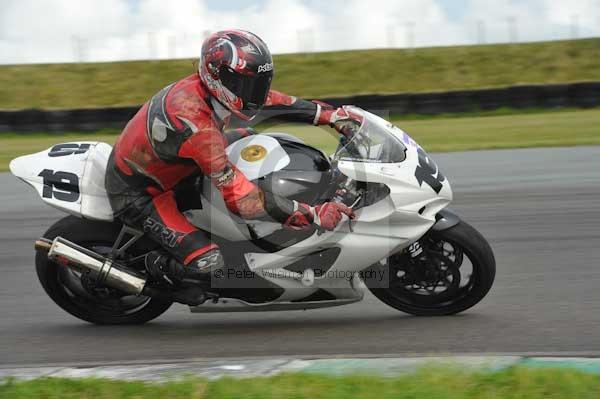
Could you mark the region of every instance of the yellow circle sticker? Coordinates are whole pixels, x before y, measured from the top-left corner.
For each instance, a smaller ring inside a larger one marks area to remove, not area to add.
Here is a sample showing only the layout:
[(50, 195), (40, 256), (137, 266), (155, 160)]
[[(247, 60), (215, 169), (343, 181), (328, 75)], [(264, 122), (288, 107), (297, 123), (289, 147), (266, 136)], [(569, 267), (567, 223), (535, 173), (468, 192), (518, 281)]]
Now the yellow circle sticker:
[(258, 145), (251, 145), (244, 148), (241, 152), (241, 156), (245, 161), (250, 162), (255, 162), (263, 159), (267, 155), (267, 151), (265, 147)]

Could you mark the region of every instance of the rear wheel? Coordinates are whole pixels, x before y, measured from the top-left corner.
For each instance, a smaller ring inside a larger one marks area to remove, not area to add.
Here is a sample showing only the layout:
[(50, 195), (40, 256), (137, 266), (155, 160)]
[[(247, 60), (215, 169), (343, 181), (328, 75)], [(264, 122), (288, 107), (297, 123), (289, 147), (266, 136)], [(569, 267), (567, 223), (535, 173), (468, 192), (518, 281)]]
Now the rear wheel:
[(366, 278), (365, 283), (373, 294), (383, 302), (403, 312), (421, 316), (437, 316), (454, 314), (467, 310), (482, 300), (491, 289), (495, 276), (496, 265), (492, 249), (482, 235), (470, 225), (462, 221), (457, 225), (444, 231), (432, 231), (407, 250), (373, 266), (365, 276), (385, 276), (389, 278)]
[[(129, 295), (107, 287), (96, 287), (89, 277), (48, 259), (46, 252), (38, 251), (36, 255), (36, 269), (38, 277), (43, 287), (52, 300), (63, 309), (72, 315), (90, 323), (111, 325), (126, 324), (142, 324), (159, 316), (171, 306), (171, 302), (143, 296)], [(108, 255), (119, 233), (121, 226), (115, 223), (96, 222), (70, 216), (57, 221), (43, 236), (51, 241), (59, 236), (103, 255)], [(129, 257), (143, 254), (138, 244), (127, 251)]]

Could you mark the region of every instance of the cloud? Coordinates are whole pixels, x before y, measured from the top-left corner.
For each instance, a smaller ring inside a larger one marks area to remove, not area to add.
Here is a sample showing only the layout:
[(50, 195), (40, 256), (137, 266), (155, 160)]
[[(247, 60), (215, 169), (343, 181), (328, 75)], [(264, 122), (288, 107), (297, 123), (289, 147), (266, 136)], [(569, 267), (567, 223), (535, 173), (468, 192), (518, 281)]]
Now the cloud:
[(584, 34), (600, 34), (600, 1), (596, 0), (578, 0), (570, 2), (549, 2), (548, 7), (548, 19), (554, 23), (561, 25), (572, 25), (575, 21), (582, 30)]
[[(512, 31), (522, 41), (569, 38), (575, 20), (581, 36), (600, 35), (600, 0), (581, 0), (569, 2), (546, 0), (472, 0), (460, 3), (466, 6), (450, 18), (442, 4), (451, 0), (330, 0), (326, 2), (307, 0), (262, 0), (255, 3), (238, 2), (244, 6), (234, 10), (224, 7), (214, 8), (209, 0), (102, 0), (3, 0), (0, 22), (0, 63), (88, 61), (182, 57), (194, 57), (198, 55), (202, 40), (208, 32), (234, 27), (253, 31), (266, 40), (274, 53), (366, 48), (473, 44), (483, 39), (487, 42), (504, 42), (509, 40)], [(508, 19), (514, 18), (514, 29)]]
[(382, 0), (378, 1), (346, 0), (334, 0), (328, 2), (328, 6), (324, 12), (327, 23), (320, 28), (321, 33), (319, 37), (335, 39), (324, 42), (319, 50), (328, 50), (337, 45), (343, 48), (364, 48), (394, 46), (422, 45), (436, 42), (440, 44), (456, 34), (453, 32), (446, 36), (439, 35), (438, 27), (443, 26), (454, 32), (452, 25), (438, 3), (433, 0)]
[(74, 38), (78, 36), (87, 39), (95, 39), (99, 37), (124, 36), (129, 34), (128, 26), (125, 22), (129, 15), (127, 2), (120, 0), (104, 0), (100, 2), (92, 0), (80, 0), (76, 3), (68, 0), (3, 0), (0, 16), (0, 63), (13, 62), (58, 61), (72, 59)]
[[(595, 36), (600, 35), (600, 2), (596, 0), (579, 0), (567, 2), (562, 2), (551, 0), (530, 0), (526, 1), (506, 0), (472, 0), (464, 18), (471, 21), (481, 21), (485, 24), (488, 42), (505, 42), (510, 40), (511, 28), (519, 41), (559, 40), (572, 38), (573, 30), (573, 24), (577, 23), (580, 36)], [(514, 20), (514, 29), (510, 25), (510, 20)], [(575, 15), (581, 16), (578, 20), (573, 20)]]

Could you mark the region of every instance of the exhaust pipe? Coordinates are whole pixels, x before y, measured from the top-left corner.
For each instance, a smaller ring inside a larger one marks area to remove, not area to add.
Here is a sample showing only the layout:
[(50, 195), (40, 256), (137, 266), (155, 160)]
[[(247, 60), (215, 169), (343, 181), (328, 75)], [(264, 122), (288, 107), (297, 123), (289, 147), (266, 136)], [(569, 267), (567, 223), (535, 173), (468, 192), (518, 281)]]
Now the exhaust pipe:
[(80, 272), (91, 272), (95, 274), (99, 283), (126, 293), (134, 295), (150, 294), (150, 289), (145, 290), (146, 283), (146, 279), (143, 275), (127, 269), (111, 260), (67, 240), (61, 237), (57, 237), (52, 241), (41, 239), (35, 242), (35, 246), (36, 250), (47, 251), (49, 258), (57, 262)]

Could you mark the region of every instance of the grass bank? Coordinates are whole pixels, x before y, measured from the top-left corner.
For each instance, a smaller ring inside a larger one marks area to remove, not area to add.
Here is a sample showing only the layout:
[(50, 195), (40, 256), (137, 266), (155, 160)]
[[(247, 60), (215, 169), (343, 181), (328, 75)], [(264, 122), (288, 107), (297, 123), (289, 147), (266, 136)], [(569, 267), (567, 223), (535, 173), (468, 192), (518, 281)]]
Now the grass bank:
[[(535, 43), (445, 47), (404, 50), (396, 49), (281, 55), (275, 57), (276, 69), (274, 88), (299, 96), (315, 98), (331, 96), (376, 93), (443, 91), (471, 88), (499, 87), (520, 84), (541, 84), (599, 80), (600, 39), (577, 40)], [(0, 66), (0, 109), (45, 108), (77, 108), (134, 105), (142, 103), (162, 87), (195, 71), (194, 60), (171, 60), (131, 62)]]
[(192, 379), (181, 382), (158, 384), (97, 380), (42, 379), (25, 382), (12, 381), (0, 386), (0, 396), (4, 399), (29, 399), (33, 398), (56, 399), (81, 399), (85, 398), (104, 399), (193, 399), (258, 399), (262, 398), (317, 399), (321, 398), (340, 399), (360, 398), (365, 399), (410, 398), (463, 399), (541, 399), (597, 399), (600, 394), (600, 376), (562, 370), (539, 370), (520, 368), (512, 368), (504, 371), (492, 373), (470, 373), (443, 369), (423, 371), (395, 378), (387, 378), (366, 376), (332, 377), (314, 375), (290, 374), (266, 378), (245, 379), (241, 380), (227, 378), (211, 381)]
[[(596, 110), (540, 113), (531, 113), (519, 115), (480, 116), (405, 120), (401, 118), (392, 118), (395, 123), (406, 131), (428, 151), (435, 152), (511, 148), (593, 145), (600, 145), (600, 110)], [(43, 150), (59, 142), (86, 140), (104, 141), (113, 144), (119, 131), (104, 130), (96, 134), (74, 133), (55, 135), (43, 133), (35, 134), (0, 134), (0, 171), (7, 171), (9, 161), (17, 156)], [(331, 129), (289, 125), (269, 126), (268, 131), (289, 132), (303, 138), (309, 143), (318, 147), (329, 153), (335, 150), (337, 135)]]

